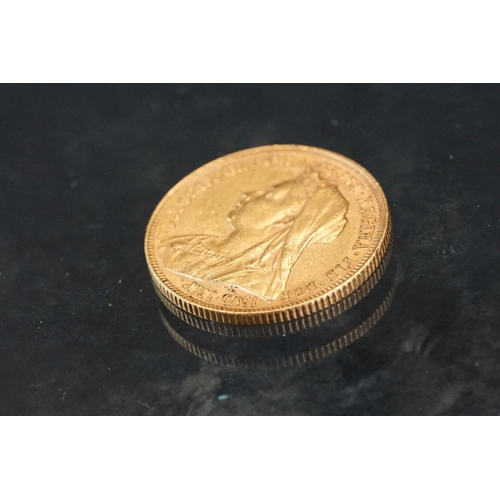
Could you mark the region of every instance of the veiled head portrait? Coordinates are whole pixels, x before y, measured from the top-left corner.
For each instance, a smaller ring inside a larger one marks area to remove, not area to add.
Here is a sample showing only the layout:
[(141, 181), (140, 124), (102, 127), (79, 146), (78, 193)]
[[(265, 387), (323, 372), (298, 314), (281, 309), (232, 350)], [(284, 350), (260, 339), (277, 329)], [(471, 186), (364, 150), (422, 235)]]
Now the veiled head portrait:
[(198, 278), (240, 286), (264, 299), (276, 299), (284, 288), (294, 265), (304, 250), (310, 245), (331, 243), (337, 238), (345, 226), (348, 203), (334, 184), (317, 172), (308, 170), (295, 178), (271, 186), (264, 190), (245, 192), (227, 215), (230, 231), (225, 237), (206, 234), (196, 234), (171, 237), (161, 242), (160, 255), (166, 267), (178, 273)]

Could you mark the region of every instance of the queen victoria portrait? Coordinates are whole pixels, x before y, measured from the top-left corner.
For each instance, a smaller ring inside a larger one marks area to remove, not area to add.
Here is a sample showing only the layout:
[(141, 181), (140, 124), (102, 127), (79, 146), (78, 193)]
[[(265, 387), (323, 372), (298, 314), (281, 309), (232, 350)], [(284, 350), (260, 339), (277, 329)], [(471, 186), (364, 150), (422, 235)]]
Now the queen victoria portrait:
[(194, 234), (166, 238), (159, 244), (159, 253), (164, 264), (168, 269), (184, 275), (239, 286), (265, 299), (276, 299), (284, 288), (293, 267), (306, 247), (317, 244), (327, 244), (333, 242), (342, 231), (347, 221), (346, 217), (348, 203), (335, 185), (316, 171), (307, 170), (295, 178), (271, 186), (264, 190), (245, 192), (228, 214), (229, 232), (227, 236), (216, 236), (208, 234)]

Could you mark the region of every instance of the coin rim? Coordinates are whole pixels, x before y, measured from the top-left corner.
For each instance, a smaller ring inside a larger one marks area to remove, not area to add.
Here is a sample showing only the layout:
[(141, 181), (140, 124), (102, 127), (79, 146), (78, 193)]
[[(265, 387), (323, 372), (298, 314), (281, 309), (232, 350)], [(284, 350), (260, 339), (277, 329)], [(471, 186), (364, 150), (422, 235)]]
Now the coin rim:
[[(154, 284), (165, 297), (179, 307), (197, 316), (213, 321), (225, 323), (254, 325), (284, 322), (308, 316), (332, 306), (359, 288), (375, 271), (386, 252), (391, 236), (391, 218), (386, 198), (379, 183), (365, 168), (354, 161), (338, 153), (317, 147), (298, 145), (267, 145), (243, 150), (220, 157), (200, 167), (182, 179), (166, 193), (152, 213), (146, 229), (144, 249), (149, 271)], [(377, 231), (378, 242), (371, 245), (364, 257), (359, 263), (360, 269), (346, 272), (343, 283), (316, 296), (309, 296), (305, 301), (296, 300), (285, 307), (276, 305), (251, 311), (240, 309), (227, 310), (212, 308), (202, 303), (175, 287), (163, 274), (156, 257), (153, 237), (158, 219), (158, 214), (166, 202), (181, 188), (187, 183), (192, 182), (193, 176), (199, 176), (212, 169), (215, 165), (246, 156), (266, 152), (283, 152), (288, 151), (319, 154), (340, 162), (360, 173), (373, 187), (372, 193), (379, 204), (381, 220), (386, 214), (385, 228), (382, 219)]]

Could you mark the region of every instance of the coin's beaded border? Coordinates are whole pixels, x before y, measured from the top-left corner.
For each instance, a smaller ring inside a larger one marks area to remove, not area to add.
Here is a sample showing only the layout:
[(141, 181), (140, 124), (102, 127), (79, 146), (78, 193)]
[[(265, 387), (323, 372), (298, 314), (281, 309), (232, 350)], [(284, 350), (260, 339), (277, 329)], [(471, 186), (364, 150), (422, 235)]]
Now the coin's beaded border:
[[(311, 315), (334, 305), (352, 293), (371, 276), (380, 263), (388, 247), (391, 237), (392, 222), (385, 197), (379, 184), (368, 171), (355, 162), (337, 153), (314, 147), (291, 145), (278, 145), (253, 148), (231, 154), (220, 158), (201, 167), (182, 180), (168, 192), (156, 208), (151, 217), (146, 230), (145, 247), (146, 258), (153, 282), (162, 294), (175, 305), (196, 316), (215, 322), (249, 325), (261, 325), (291, 321)], [(177, 288), (164, 275), (155, 257), (153, 236), (158, 222), (158, 214), (166, 200), (185, 183), (189, 177), (202, 175), (216, 164), (229, 162), (241, 157), (263, 152), (285, 152), (291, 149), (295, 152), (312, 152), (340, 162), (347, 166), (354, 167), (375, 189), (375, 197), (379, 205), (381, 215), (387, 213), (387, 224), (385, 228), (378, 226), (376, 242), (380, 238), (381, 232), (385, 230), (382, 240), (376, 249), (377, 243), (372, 244), (362, 260), (358, 264), (356, 269), (350, 271), (342, 277), (343, 283), (339, 285), (333, 284), (319, 295), (307, 297), (306, 302), (295, 301), (280, 309), (270, 308), (250, 311), (243, 309), (233, 309), (229, 310), (215, 309), (210, 306), (196, 304), (193, 298)], [(361, 269), (366, 264), (366, 268)]]

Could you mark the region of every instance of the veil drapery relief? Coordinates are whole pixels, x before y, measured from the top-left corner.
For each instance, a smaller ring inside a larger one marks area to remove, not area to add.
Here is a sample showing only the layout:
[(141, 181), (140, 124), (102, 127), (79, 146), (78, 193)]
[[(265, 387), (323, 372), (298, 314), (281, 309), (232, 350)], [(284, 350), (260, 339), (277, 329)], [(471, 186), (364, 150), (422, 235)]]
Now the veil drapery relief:
[(263, 190), (243, 193), (240, 199), (227, 215), (231, 228), (229, 235), (225, 237), (201, 234), (193, 234), (166, 238), (160, 242), (158, 249), (164, 265), (170, 270), (199, 279), (215, 281), (239, 286), (268, 300), (276, 299), (284, 288), (294, 265), (304, 250), (310, 245), (330, 243), (337, 239), (347, 222), (348, 203), (335, 184), (319, 171), (307, 169), (295, 178), (273, 185)]

